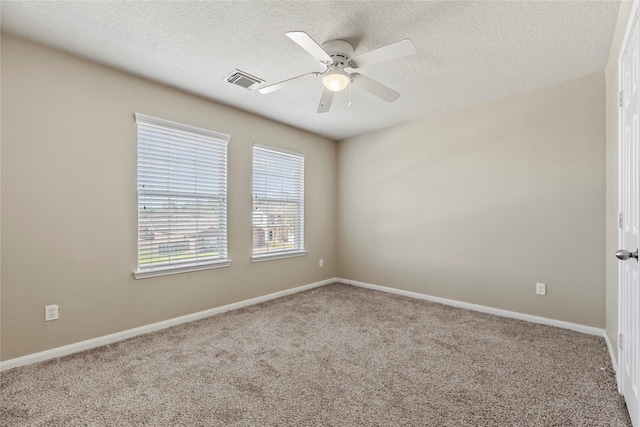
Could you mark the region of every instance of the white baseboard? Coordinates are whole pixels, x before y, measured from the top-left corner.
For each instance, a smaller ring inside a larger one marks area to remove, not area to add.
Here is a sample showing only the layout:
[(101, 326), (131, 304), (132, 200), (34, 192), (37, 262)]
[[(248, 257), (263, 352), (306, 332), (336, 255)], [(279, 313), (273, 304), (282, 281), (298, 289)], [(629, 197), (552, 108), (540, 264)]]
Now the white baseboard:
[(24, 356), (0, 362), (0, 371), (6, 370), (64, 356), (124, 340), (135, 336), (168, 328), (176, 325), (201, 319), (229, 311), (234, 310), (310, 289), (333, 283), (338, 279), (332, 278), (321, 281), (234, 303), (219, 307), (147, 325), (87, 340), (64, 346)]
[(617, 365), (614, 355), (612, 345), (605, 330), (593, 327), (510, 311), (433, 296), (425, 294), (340, 278), (332, 278), (321, 281), (222, 306), (215, 308), (147, 325), (92, 339), (0, 362), (0, 371), (31, 364), (64, 356), (124, 340), (135, 336), (168, 328), (173, 326), (256, 304), (306, 290), (337, 282), (389, 293), (400, 295), (491, 314), (559, 327), (593, 335), (603, 336), (606, 341), (614, 370), (618, 372)]
[(617, 375), (618, 369), (617, 362), (615, 356), (615, 354), (613, 350), (613, 346), (610, 340), (608, 335), (605, 330), (603, 335), (606, 342), (609, 353), (611, 360), (612, 366), (614, 371)]
[(409, 291), (345, 279), (337, 278), (335, 281), (356, 286), (380, 291), (415, 298), (471, 310), (511, 318), (568, 329), (592, 335), (605, 336), (606, 332), (602, 329), (578, 324), (552, 319), (510, 311), (486, 306), (463, 302), (455, 300)]
[(604, 330), (604, 338), (606, 342), (608, 349), (610, 357), (613, 370), (615, 373), (617, 386), (619, 394), (623, 394), (620, 372), (618, 369), (618, 364), (613, 349), (613, 345), (609, 338), (608, 334)]

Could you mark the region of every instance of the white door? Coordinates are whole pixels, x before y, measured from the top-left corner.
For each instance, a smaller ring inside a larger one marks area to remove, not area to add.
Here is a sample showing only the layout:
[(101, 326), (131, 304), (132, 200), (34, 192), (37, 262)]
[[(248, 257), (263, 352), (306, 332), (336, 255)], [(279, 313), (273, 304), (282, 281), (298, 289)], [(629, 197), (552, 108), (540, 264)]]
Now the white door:
[(620, 98), (619, 171), (619, 198), (620, 216), (619, 251), (615, 254), (620, 258), (619, 267), (619, 297), (620, 335), (618, 344), (619, 348), (619, 384), (626, 401), (633, 425), (640, 427), (640, 297), (639, 266), (637, 257), (639, 242), (639, 177), (640, 157), (639, 110), (640, 106), (639, 69), (640, 49), (637, 7), (631, 17), (631, 28), (628, 32), (619, 64), (621, 93)]

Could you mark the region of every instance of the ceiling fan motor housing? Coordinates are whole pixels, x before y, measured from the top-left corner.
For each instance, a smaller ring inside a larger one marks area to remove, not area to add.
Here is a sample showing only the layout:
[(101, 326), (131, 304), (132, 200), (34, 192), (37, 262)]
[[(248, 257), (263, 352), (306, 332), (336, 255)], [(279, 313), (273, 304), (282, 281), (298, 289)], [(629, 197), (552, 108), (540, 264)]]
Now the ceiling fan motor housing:
[(333, 63), (332, 65), (340, 65), (343, 67), (348, 67), (350, 58), (353, 56), (354, 48), (350, 43), (342, 40), (332, 40), (323, 44), (322, 47), (325, 51), (332, 59)]

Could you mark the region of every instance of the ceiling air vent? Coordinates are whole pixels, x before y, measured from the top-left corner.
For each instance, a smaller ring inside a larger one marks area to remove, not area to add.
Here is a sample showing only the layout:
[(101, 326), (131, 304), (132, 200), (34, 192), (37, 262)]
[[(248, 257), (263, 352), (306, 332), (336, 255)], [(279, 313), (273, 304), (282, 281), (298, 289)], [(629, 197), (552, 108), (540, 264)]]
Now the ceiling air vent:
[(265, 81), (249, 74), (239, 70), (236, 70), (226, 77), (226, 80), (230, 83), (240, 86), (246, 89), (251, 90)]

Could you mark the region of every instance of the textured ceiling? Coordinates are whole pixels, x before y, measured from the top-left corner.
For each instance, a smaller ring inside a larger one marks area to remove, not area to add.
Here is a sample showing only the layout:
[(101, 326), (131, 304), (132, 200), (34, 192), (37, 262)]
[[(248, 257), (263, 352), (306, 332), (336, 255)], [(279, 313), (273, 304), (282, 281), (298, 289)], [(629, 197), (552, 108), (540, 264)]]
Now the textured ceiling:
[[(601, 71), (605, 68), (612, 39), (619, 1), (400, 1), (295, 1), (122, 2), (118, 1), (50, 2), (3, 1), (1, 5), (1, 31), (47, 45), (229, 105), (337, 140), (530, 89)], [(412, 39), (418, 52), (414, 55), (365, 67), (357, 71), (401, 93), (401, 98), (390, 104), (356, 87), (337, 93), (330, 111), (324, 114), (315, 113), (321, 93), (320, 79), (302, 81), (271, 94), (262, 94), (227, 83), (224, 78), (237, 68), (265, 80), (265, 85), (323, 68), (313, 57), (284, 35), (288, 31), (306, 31), (318, 44), (333, 39), (345, 39), (355, 46), (355, 55), (406, 38)], [(347, 108), (350, 91), (352, 106)]]

